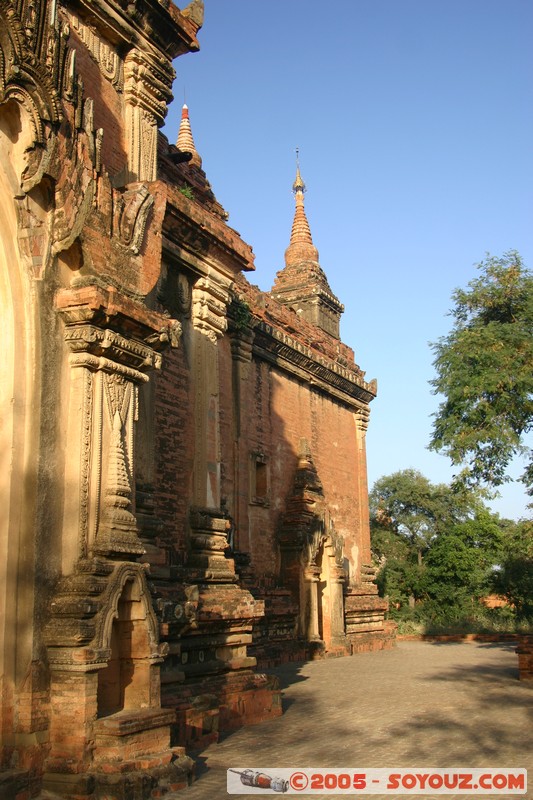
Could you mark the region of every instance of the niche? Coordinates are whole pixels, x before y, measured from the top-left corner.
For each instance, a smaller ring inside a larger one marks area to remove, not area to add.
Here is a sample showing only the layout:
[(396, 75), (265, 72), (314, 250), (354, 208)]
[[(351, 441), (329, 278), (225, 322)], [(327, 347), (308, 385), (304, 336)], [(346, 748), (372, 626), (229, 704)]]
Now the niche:
[(269, 506), (269, 467), (267, 457), (262, 453), (253, 452), (251, 456), (250, 489), (250, 500), (251, 504)]
[(124, 711), (150, 707), (150, 638), (145, 606), (138, 583), (132, 579), (125, 583), (117, 605), (117, 610), (113, 618), (109, 635), (110, 658), (106, 667), (99, 671), (97, 696), (98, 718)]

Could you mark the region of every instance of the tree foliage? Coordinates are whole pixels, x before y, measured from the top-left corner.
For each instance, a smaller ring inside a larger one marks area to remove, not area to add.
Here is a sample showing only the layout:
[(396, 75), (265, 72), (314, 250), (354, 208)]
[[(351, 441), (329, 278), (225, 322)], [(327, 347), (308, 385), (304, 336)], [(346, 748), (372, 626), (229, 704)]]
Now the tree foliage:
[[(374, 485), (370, 494), (372, 552), (378, 564), (377, 580), (380, 594), (389, 598), (392, 616), (401, 619), (414, 619), (431, 626), (443, 627), (478, 624), (483, 619), (485, 623), (526, 624), (533, 616), (533, 523), (527, 520), (519, 523), (502, 519), (487, 508), (478, 492), (470, 490), (458, 490), (456, 485), (433, 484), (417, 470), (407, 469), (380, 478)], [(505, 596), (509, 605), (503, 609), (488, 610), (482, 600), (493, 593)]]
[(504, 531), (503, 539), (502, 556), (499, 570), (495, 573), (494, 590), (506, 597), (515, 610), (518, 618), (533, 621), (533, 522), (529, 520), (524, 520), (518, 523), (509, 523)]
[(381, 567), (378, 573), (378, 585), (382, 595), (387, 594), (393, 606), (413, 605), (428, 595), (428, 583), (426, 557), (430, 554), (442, 535), (458, 525), (467, 521), (484, 507), (476, 492), (456, 491), (446, 484), (432, 484), (425, 476), (415, 469), (405, 469), (379, 479), (374, 485), (370, 494), (372, 549)]
[(482, 504), (476, 492), (464, 492), (453, 489), (445, 484), (433, 485), (422, 473), (412, 468), (395, 472), (376, 481), (369, 496), (371, 516), (376, 523), (393, 530), (408, 539), (417, 552), (419, 562), (435, 536), (442, 530), (454, 523), (467, 519)]
[(502, 530), (495, 517), (485, 510), (479, 512), (472, 518), (452, 526), (437, 538), (427, 555), (423, 584), (424, 597), (432, 603), (432, 616), (446, 616), (452, 608), (458, 611), (471, 611), (474, 605), (483, 597), (491, 593), (493, 586), (494, 569), (500, 559), (502, 543)]
[(518, 253), (511, 251), (500, 258), (488, 256), (478, 267), (481, 276), (469, 282), (467, 290), (457, 289), (452, 296), (455, 306), (450, 313), (454, 320), (452, 331), (432, 345), (437, 376), (431, 383), (435, 393), (444, 397), (435, 416), (430, 448), (447, 454), (455, 465), (460, 465), (464, 468), (458, 477), (466, 486), (485, 485), (496, 487), (508, 480), (508, 466), (514, 456), (520, 454), (526, 457), (527, 467), (522, 479), (533, 495), (533, 452), (526, 444), (526, 437), (533, 427), (533, 276), (525, 267)]

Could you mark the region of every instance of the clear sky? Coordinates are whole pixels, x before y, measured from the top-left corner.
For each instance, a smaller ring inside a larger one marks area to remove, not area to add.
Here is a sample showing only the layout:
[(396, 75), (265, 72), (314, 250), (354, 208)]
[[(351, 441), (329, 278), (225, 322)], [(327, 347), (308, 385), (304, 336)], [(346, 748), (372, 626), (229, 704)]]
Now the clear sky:
[[(380, 476), (413, 466), (434, 482), (448, 482), (454, 473), (448, 458), (428, 451), (432, 415), (439, 404), (428, 383), (434, 374), (429, 344), (450, 330), (451, 291), (476, 277), (475, 265), (489, 252), (495, 256), (515, 248), (533, 269), (533, 2), (529, 0), (276, 0), (205, 0), (205, 22), (199, 34), (201, 52), (177, 59), (173, 103), (163, 132), (175, 142), (184, 97), (189, 107), (193, 136), (215, 195), (229, 213), (229, 222), (255, 250), (256, 272), (247, 277), (267, 292), (283, 263), (294, 211), (295, 148), (299, 146), (301, 173), (307, 187), (305, 206), (314, 242), (333, 291), (346, 306), (341, 325), (342, 339), (355, 350), (356, 360), (369, 378), (378, 378), (378, 397), (373, 403), (367, 442), (370, 486)], [(525, 516), (527, 499), (519, 483), (504, 488), (493, 508), (510, 519)]]

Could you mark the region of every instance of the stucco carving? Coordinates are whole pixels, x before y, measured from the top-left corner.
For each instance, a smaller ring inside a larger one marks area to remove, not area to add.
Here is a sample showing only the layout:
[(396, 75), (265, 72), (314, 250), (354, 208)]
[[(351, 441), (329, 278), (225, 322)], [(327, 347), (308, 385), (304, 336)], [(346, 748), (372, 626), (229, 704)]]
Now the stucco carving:
[[(149, 346), (113, 331), (88, 324), (66, 325), (65, 340), (70, 350), (69, 363), (74, 372), (81, 372), (81, 381), (72, 377), (72, 409), (80, 408), (78, 427), (80, 442), (77, 446), (80, 460), (79, 468), (73, 463), (74, 476), (79, 471), (79, 510), (70, 512), (78, 517), (79, 537), (79, 557), (85, 557), (91, 550), (105, 554), (118, 553), (138, 555), (145, 551), (138, 538), (133, 506), (134, 440), (134, 424), (138, 414), (138, 384), (149, 381), (145, 371), (161, 366), (161, 356)], [(73, 420), (73, 431), (71, 435), (75, 436), (76, 424)]]
[(118, 604), (127, 583), (132, 581), (135, 600), (142, 602), (150, 644), (150, 661), (155, 664), (162, 660), (161, 650), (166, 647), (159, 644), (158, 621), (151, 604), (144, 566), (130, 562), (119, 564), (106, 563), (98, 559), (85, 559), (79, 561), (75, 574), (61, 580), (51, 606), (52, 616), (46, 627), (45, 635), (51, 667), (74, 671), (92, 671), (106, 666), (110, 655), (111, 647), (111, 626), (118, 613)]
[(369, 408), (363, 408), (358, 410), (358, 411), (355, 415), (356, 426), (358, 431), (364, 439), (368, 428), (370, 413)]
[[(17, 103), (28, 141), (24, 153), (24, 164), (18, 175), (20, 186), (15, 194), (19, 219), (19, 245), (21, 256), (32, 276), (39, 279), (43, 277), (53, 256), (69, 248), (79, 235), (92, 208), (95, 192), (95, 175), (100, 162), (101, 133), (93, 130), (91, 100), (82, 101), (83, 87), (76, 70), (76, 53), (68, 44), (70, 30), (68, 22), (59, 16), (56, 2), (49, 4), (36, 0), (25, 0), (20, 6), (20, 17), (10, 1), (0, 12), (0, 106), (11, 103)], [(65, 120), (65, 108), (60, 104), (63, 98), (69, 101), (72, 119)], [(40, 185), (40, 196), (37, 202), (30, 192)], [(68, 128), (69, 135), (57, 136), (61, 126)]]
[(141, 185), (140, 187), (122, 192), (115, 191), (113, 195), (113, 228), (121, 243), (128, 249), (135, 254), (139, 252), (143, 241), (149, 213), (154, 203), (154, 199), (145, 186)]
[(102, 648), (110, 646), (110, 640), (112, 621), (118, 616), (118, 604), (123, 592), (126, 583), (130, 581), (134, 584), (136, 595), (135, 599), (143, 604), (150, 645), (150, 659), (153, 664), (162, 661), (160, 649), (157, 617), (153, 610), (146, 578), (146, 570), (144, 566), (130, 563), (116, 566), (107, 588), (103, 601), (105, 612), (100, 615), (96, 626), (95, 645)]
[(192, 294), (192, 317), (194, 328), (204, 334), (214, 343), (225, 333), (227, 326), (226, 310), (230, 300), (230, 295), (228, 289), (208, 278), (200, 278), (194, 286)]
[(171, 95), (171, 88), (174, 72), (170, 65), (137, 48), (131, 48), (124, 62), (124, 95), (126, 103), (126, 137), (128, 149), (129, 181), (152, 181), (156, 179), (157, 148), (157, 129), (163, 122), (167, 108), (167, 103)]
[[(129, 418), (135, 417), (136, 394), (133, 384), (127, 381), (123, 375), (108, 375), (104, 374), (102, 378), (110, 428), (110, 438), (107, 455), (107, 470), (102, 519), (103, 526), (113, 530), (116, 539), (117, 532), (137, 534), (136, 520), (132, 512), (132, 483), (131, 479), (132, 465), (132, 447), (133, 443), (127, 423)], [(119, 542), (109, 542), (110, 546), (117, 547)]]
[[(89, 371), (83, 371), (83, 379), (81, 401), (81, 450), (82, 456), (80, 460), (79, 511), (79, 523), (78, 540), (79, 554), (81, 558), (87, 557), (88, 545), (89, 501), (89, 489), (91, 457), (93, 449), (92, 422), (93, 416), (93, 377)], [(98, 425), (94, 445), (97, 453), (101, 454), (101, 427)], [(99, 487), (96, 502), (97, 510), (100, 504)]]
[(123, 61), (118, 54), (115, 48), (99, 34), (97, 30), (88, 24), (72, 11), (68, 11), (68, 18), (72, 29), (78, 37), (85, 45), (99, 68), (102, 75), (115, 86), (118, 91), (122, 90), (124, 85), (123, 68)]
[(23, 0), (17, 3), (7, 0), (0, 9), (0, 47), (2, 54), (0, 61), (0, 102), (7, 100), (16, 91), (23, 91), (29, 97), (37, 113), (34, 118), (35, 122), (36, 142), (42, 144), (42, 135), (45, 121), (58, 122), (62, 116), (60, 97), (62, 93), (65, 66), (68, 62), (68, 49), (66, 43), (68, 32), (57, 15), (57, 6), (40, 0)]
[(65, 340), (73, 354), (88, 354), (84, 357), (80, 355), (71, 357), (70, 363), (74, 366), (85, 366), (95, 369), (101, 369), (123, 375), (140, 383), (146, 382), (149, 378), (139, 370), (159, 369), (162, 362), (162, 356), (147, 345), (135, 340), (127, 338), (113, 331), (88, 324), (67, 326), (65, 330)]

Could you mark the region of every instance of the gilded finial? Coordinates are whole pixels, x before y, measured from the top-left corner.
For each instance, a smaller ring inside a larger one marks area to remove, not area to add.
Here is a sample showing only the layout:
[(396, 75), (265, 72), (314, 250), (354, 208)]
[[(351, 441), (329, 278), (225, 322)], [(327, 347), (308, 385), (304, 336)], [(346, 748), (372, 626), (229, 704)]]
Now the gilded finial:
[(296, 147), (295, 151), (296, 153), (296, 178), (292, 188), (295, 195), (298, 193), (303, 193), (307, 190), (304, 182), (301, 177), (300, 171), (299, 156), (299, 147)]

